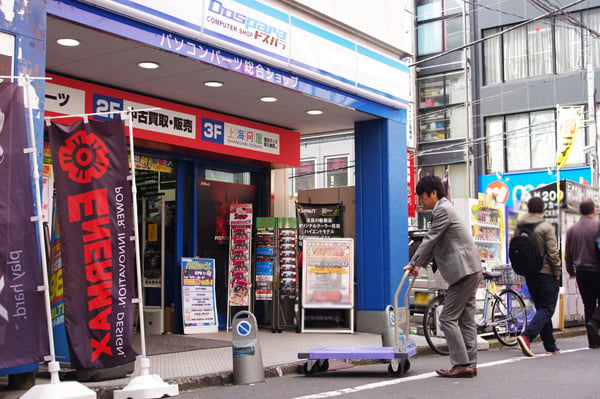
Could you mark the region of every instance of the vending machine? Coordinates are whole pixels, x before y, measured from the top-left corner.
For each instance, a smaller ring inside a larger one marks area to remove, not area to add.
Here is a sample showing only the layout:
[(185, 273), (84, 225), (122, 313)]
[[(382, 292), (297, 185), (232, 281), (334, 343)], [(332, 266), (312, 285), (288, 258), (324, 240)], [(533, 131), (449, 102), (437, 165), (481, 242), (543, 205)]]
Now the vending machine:
[(465, 222), (471, 231), (474, 242), (480, 256), (483, 266), (487, 269), (491, 269), (495, 266), (506, 264), (506, 239), (505, 216), (504, 206), (495, 202), (490, 196), (480, 193), (478, 199), (454, 199), (453, 203), (459, 214), (463, 216)]

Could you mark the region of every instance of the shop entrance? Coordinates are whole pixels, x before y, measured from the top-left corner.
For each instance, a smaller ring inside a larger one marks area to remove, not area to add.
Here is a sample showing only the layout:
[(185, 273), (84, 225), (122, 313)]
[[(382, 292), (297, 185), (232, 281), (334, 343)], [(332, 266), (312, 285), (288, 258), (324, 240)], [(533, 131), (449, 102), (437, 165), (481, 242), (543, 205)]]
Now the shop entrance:
[(136, 160), (136, 177), (140, 258), (142, 271), (142, 283), (144, 306), (144, 314), (145, 330), (147, 334), (160, 334), (174, 331), (172, 309), (171, 304), (175, 302), (173, 282), (174, 274), (178, 269), (175, 258), (175, 245), (173, 223), (173, 217), (175, 210), (176, 186), (175, 161), (146, 156), (138, 156)]

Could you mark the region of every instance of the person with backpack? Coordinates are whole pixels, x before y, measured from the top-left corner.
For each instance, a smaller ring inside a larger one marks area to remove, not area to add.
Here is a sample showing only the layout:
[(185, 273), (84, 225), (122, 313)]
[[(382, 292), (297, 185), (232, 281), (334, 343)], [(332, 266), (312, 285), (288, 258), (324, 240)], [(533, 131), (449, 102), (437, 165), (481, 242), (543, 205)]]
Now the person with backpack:
[(567, 229), (565, 244), (565, 267), (571, 278), (576, 278), (577, 283), (584, 307), (584, 313), (587, 331), (589, 348), (600, 348), (600, 338), (598, 331), (600, 324), (600, 275), (600, 260), (597, 242), (600, 227), (598, 221), (595, 217), (595, 204), (593, 200), (588, 199), (581, 202), (579, 206), (580, 218), (577, 223)]
[(560, 286), (561, 270), (561, 265), (555, 229), (552, 225), (544, 220), (544, 213), (545, 205), (542, 199), (538, 197), (533, 197), (527, 202), (528, 212), (517, 224), (513, 237), (519, 237), (522, 231), (528, 232), (531, 228), (537, 242), (537, 248), (541, 257), (541, 264), (535, 267), (525, 275), (526, 284), (536, 309), (534, 317), (528, 324), (522, 335), (516, 339), (523, 353), (527, 356), (535, 356), (529, 344), (539, 335), (543, 343), (544, 348), (547, 354), (556, 354), (560, 352), (553, 335), (552, 316), (555, 310)]
[(413, 277), (418, 275), (419, 268), (427, 266), (432, 259), (434, 272), (438, 271), (449, 285), (443, 308), (439, 318), (442, 329), (446, 337), (452, 367), (448, 369), (440, 369), (435, 372), (440, 376), (447, 378), (471, 378), (477, 376), (477, 328), (475, 322), (476, 300), (476, 292), (482, 277), (481, 261), (468, 227), (447, 198), (441, 179), (430, 175), (420, 179), (416, 186), (416, 192), (422, 205), (426, 208), (432, 210), (431, 227), (404, 269)]

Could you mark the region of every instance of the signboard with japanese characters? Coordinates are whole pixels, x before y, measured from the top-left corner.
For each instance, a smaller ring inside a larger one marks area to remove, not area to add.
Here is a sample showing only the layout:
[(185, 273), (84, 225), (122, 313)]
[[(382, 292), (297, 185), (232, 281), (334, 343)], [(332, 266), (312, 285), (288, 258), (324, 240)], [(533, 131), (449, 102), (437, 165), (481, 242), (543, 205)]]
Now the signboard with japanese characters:
[(50, 74), (53, 83), (48, 83), (45, 99), (45, 108), (47, 116), (81, 115), (87, 113), (94, 113), (93, 120), (105, 121), (118, 117), (122, 111), (133, 110), (132, 117), (134, 138), (165, 144), (164, 151), (172, 151), (177, 147), (195, 149), (269, 162), (293, 166), (299, 165), (300, 158), (299, 133), (285, 129), (266, 125), (256, 122), (156, 99)]
[(181, 262), (182, 268), (183, 323), (184, 329), (184, 334), (206, 333), (218, 331), (216, 300), (215, 289), (215, 260), (206, 258), (182, 258)]
[(350, 238), (328, 239), (324, 238), (305, 238), (303, 246), (303, 281), (302, 304), (303, 308), (353, 308), (354, 241)]

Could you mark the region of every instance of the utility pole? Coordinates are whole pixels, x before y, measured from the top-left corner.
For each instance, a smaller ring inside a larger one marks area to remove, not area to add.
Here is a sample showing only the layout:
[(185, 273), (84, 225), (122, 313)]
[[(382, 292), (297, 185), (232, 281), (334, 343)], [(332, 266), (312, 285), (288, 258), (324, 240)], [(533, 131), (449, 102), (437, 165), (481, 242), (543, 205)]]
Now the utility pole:
[[(466, 126), (465, 149), (466, 173), (467, 194), (467, 198), (473, 198), (473, 188), (471, 164), (471, 150), (472, 126), (471, 119), (470, 84), (469, 46), (463, 46), (463, 62), (465, 85), (465, 114)], [(463, 4), (462, 12), (463, 22), (463, 36), (465, 44), (469, 42), (468, 18), (467, 7), (468, 2), (466, 0)]]

